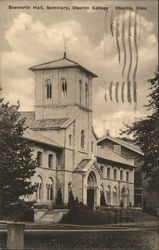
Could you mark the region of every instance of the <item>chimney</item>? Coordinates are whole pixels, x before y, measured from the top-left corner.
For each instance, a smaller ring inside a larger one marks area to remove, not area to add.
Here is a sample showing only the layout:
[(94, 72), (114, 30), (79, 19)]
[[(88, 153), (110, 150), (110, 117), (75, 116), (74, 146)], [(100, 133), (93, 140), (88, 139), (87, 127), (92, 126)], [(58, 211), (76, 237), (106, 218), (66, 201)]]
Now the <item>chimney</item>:
[(110, 130), (108, 128), (106, 131), (106, 136), (110, 136)]
[(65, 60), (66, 56), (66, 50), (64, 53), (64, 57), (63, 57)]

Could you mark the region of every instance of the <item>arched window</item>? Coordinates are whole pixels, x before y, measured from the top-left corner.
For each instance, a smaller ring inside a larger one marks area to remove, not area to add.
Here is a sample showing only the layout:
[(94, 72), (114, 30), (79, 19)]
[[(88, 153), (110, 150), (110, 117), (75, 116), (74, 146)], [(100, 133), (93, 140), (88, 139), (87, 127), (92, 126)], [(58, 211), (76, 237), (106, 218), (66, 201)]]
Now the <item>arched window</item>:
[(84, 130), (82, 130), (81, 133), (81, 147), (84, 148), (84, 142), (85, 144), (84, 139), (85, 139)]
[(123, 170), (120, 170), (120, 180), (123, 180)]
[(85, 87), (85, 104), (87, 108), (88, 106), (88, 84), (86, 82)]
[(83, 81), (79, 80), (79, 99), (80, 105), (82, 102), (82, 82)]
[(62, 78), (61, 81), (62, 95), (64, 97), (68, 96), (67, 95), (67, 83), (66, 78)]
[(128, 183), (129, 179), (129, 172), (127, 170), (126, 175), (126, 180)]
[(41, 176), (38, 176), (36, 182), (35, 181), (36, 191), (36, 198), (37, 200), (41, 200), (42, 199), (43, 185), (43, 181)]
[(53, 167), (53, 156), (54, 155), (50, 154), (48, 156), (48, 167), (51, 168)]
[(51, 99), (52, 97), (52, 87), (51, 80), (49, 79), (46, 80), (47, 96), (47, 99)]
[(118, 179), (117, 178), (117, 169), (114, 169), (114, 180)]
[(69, 134), (69, 144), (71, 147), (72, 143), (72, 136), (73, 135)]
[(49, 178), (46, 185), (47, 191), (47, 200), (53, 200), (53, 182), (52, 178)]
[(72, 193), (72, 183), (70, 181), (68, 184), (68, 198), (70, 194), (71, 191)]

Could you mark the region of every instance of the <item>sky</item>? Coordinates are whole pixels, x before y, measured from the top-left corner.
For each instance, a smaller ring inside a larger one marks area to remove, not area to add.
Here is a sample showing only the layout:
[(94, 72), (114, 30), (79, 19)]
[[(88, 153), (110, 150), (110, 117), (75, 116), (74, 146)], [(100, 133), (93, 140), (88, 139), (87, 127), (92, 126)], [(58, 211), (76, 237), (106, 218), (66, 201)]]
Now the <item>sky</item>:
[[(30, 67), (42, 63), (62, 58), (64, 50), (64, 40), (66, 41), (67, 51), (67, 57), (77, 62), (99, 76), (93, 80), (93, 125), (98, 136), (103, 136), (108, 129), (112, 136), (119, 136), (120, 130), (124, 127), (123, 123), (131, 123), (137, 119), (141, 118), (148, 114), (143, 106), (146, 104), (149, 85), (147, 84), (147, 80), (152, 78), (157, 67), (158, 59), (158, 26), (157, 0), (115, 1), (70, 1), (26, 1), (22, 0), (6, 1), (0, 0), (0, 82), (3, 90), (2, 95), (13, 105), (19, 100), (21, 105), (20, 109), (24, 111), (34, 110), (34, 98), (35, 84), (34, 74), (27, 69)], [(130, 56), (128, 30), (130, 14), (131, 16), (131, 35), (132, 63), (129, 78), (132, 83), (136, 60), (136, 54), (134, 38), (134, 21), (136, 16), (137, 33), (136, 34), (138, 54), (138, 65), (136, 73), (137, 91), (137, 105), (136, 110), (134, 103), (127, 103), (125, 87), (125, 101), (123, 104), (119, 95), (119, 103), (115, 99), (115, 90), (116, 82), (119, 82), (119, 93), (121, 90), (122, 82), (127, 80), (130, 64)], [(125, 20), (125, 37), (126, 55), (127, 57), (124, 76), (122, 78), (122, 73), (124, 62), (124, 57), (122, 39), (122, 21)], [(70, 8), (70, 10), (46, 10), (47, 6), (65, 6)], [(119, 23), (118, 35), (121, 59), (119, 64), (119, 54), (116, 41), (116, 22)], [(9, 4), (13, 7), (18, 6), (29, 6), (31, 9), (9, 9)], [(110, 82), (114, 82), (112, 90), (113, 100), (111, 101), (109, 97), (109, 90)], [(133, 8), (133, 11), (125, 10), (116, 10), (116, 6), (122, 7)], [(89, 9), (78, 10), (73, 9), (73, 6), (84, 7), (89, 7)], [(110, 26), (112, 14), (114, 36), (112, 36)], [(33, 9), (33, 6), (43, 6), (43, 9)], [(92, 6), (98, 7), (98, 10), (92, 10)], [(101, 9), (103, 7), (108, 7), (108, 11)], [(135, 9), (140, 6), (140, 10)], [(106, 93), (107, 101), (104, 97)]]

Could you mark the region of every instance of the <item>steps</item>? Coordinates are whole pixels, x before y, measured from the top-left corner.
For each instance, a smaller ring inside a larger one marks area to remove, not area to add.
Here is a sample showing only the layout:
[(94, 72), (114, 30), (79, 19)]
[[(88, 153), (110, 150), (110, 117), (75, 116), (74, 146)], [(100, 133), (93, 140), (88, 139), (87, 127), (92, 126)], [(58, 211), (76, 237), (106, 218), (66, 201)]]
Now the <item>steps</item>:
[(46, 222), (51, 223), (49, 222), (57, 223), (62, 219), (63, 215), (68, 213), (69, 210), (65, 209), (57, 209), (49, 211), (48, 211), (41, 217), (39, 221), (42, 222)]

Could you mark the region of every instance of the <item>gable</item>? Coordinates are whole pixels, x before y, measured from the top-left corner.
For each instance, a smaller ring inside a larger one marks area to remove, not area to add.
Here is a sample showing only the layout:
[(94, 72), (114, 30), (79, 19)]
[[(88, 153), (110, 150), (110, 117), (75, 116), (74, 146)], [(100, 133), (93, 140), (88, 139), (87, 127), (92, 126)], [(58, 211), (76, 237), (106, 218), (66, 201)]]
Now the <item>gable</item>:
[(112, 149), (113, 150), (119, 148), (120, 145), (121, 149), (121, 154), (122, 154), (127, 157), (133, 158), (135, 157), (139, 157), (143, 156), (143, 154), (139, 147), (134, 145), (135, 144), (128, 142), (123, 141), (125, 140), (114, 138), (109, 136), (105, 136), (105, 137), (99, 139), (97, 143), (100, 146), (106, 146)]

